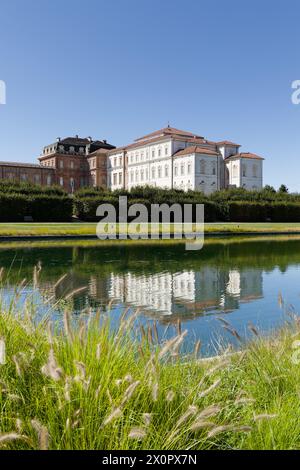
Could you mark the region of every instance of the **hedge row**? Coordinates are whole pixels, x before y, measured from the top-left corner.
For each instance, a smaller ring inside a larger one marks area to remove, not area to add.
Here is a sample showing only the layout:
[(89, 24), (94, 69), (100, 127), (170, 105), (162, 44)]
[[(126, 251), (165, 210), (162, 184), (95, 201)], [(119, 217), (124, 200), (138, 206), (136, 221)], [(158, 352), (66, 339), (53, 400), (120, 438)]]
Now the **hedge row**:
[(73, 200), (67, 196), (43, 195), (41, 194), (29, 196), (20, 194), (0, 193), (0, 222), (20, 222), (24, 221), (24, 218), (29, 217), (36, 222), (52, 222), (67, 221), (71, 220), (73, 211)]
[(58, 195), (63, 196), (67, 194), (63, 188), (59, 186), (42, 186), (27, 182), (21, 182), (5, 180), (0, 180), (0, 193), (11, 194), (35, 195), (39, 194), (51, 196), (56, 196)]
[[(242, 222), (264, 222), (268, 221), (277, 222), (296, 222), (300, 221), (300, 203), (286, 202), (266, 202), (232, 201), (220, 202), (208, 200), (203, 201), (205, 208), (205, 222), (221, 221)], [(99, 205), (104, 204), (112, 204), (115, 208), (118, 216), (119, 199), (113, 195), (110, 196), (104, 195), (104, 197), (87, 197), (75, 198), (74, 203), (74, 208), (75, 214), (80, 220), (87, 221), (93, 221), (100, 220), (96, 216), (96, 212)], [(166, 203), (170, 205), (175, 203), (179, 203), (183, 206), (185, 204), (193, 203), (194, 211), (194, 218), (196, 204), (188, 198), (184, 197), (173, 200), (162, 199), (153, 203), (160, 204)], [(128, 198), (128, 205), (137, 204), (143, 204), (147, 207), (149, 215), (151, 203), (146, 199)]]
[(292, 202), (259, 202), (231, 201), (228, 203), (228, 220), (234, 222), (263, 222), (267, 221), (278, 222), (300, 222), (300, 203)]
[[(96, 216), (98, 206), (104, 204), (111, 204), (116, 209), (116, 213), (118, 217), (119, 203), (119, 198), (111, 196), (113, 197), (96, 198), (94, 197), (74, 198), (74, 213), (80, 220), (87, 221), (95, 221), (100, 220)], [(205, 202), (205, 222), (212, 222), (216, 220), (223, 220), (227, 217), (223, 212), (223, 208), (220, 204), (209, 201)], [(151, 204), (159, 204), (160, 205), (165, 203), (170, 205), (177, 204), (181, 205), (183, 211), (183, 205), (192, 203), (189, 199), (179, 198), (176, 200), (169, 201), (168, 199), (156, 201), (151, 203), (147, 200), (143, 199), (130, 198), (128, 201), (128, 206), (135, 204), (142, 204), (146, 206), (149, 214), (151, 213)], [(197, 204), (193, 204), (194, 218)]]

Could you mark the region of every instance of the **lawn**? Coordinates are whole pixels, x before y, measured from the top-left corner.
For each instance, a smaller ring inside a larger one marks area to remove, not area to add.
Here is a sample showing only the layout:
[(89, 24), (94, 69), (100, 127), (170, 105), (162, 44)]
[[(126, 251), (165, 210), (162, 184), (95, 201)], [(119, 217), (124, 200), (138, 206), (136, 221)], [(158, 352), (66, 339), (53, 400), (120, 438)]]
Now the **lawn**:
[[(96, 223), (0, 223), (0, 237), (22, 237), (53, 236), (57, 237), (62, 236), (95, 236), (96, 232)], [(270, 233), (300, 233), (300, 223), (207, 223), (205, 226), (205, 233), (210, 234), (232, 234), (255, 233), (259, 234)]]

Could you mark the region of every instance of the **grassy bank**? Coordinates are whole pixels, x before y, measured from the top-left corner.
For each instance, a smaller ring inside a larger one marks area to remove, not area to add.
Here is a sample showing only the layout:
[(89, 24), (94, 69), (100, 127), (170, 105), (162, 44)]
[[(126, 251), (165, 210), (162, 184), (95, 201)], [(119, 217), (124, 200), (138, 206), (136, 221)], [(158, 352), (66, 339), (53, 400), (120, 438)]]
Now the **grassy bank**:
[(36, 326), (29, 306), (20, 317), (12, 316), (14, 306), (11, 311), (0, 315), (0, 430), (0, 446), (4, 449), (244, 449), (300, 449), (300, 376), (293, 346), (299, 335), (295, 335), (297, 325), (293, 325), (293, 336), (288, 327), (271, 339), (257, 338), (244, 352), (204, 361), (197, 357), (198, 344), (192, 356), (183, 357), (178, 354), (185, 337), (178, 324), (178, 336), (158, 347), (155, 329), (142, 332), (143, 339), (141, 344), (127, 338), (135, 316), (124, 315), (118, 331), (109, 334), (109, 311), (88, 321), (85, 316), (79, 328), (73, 330), (70, 316), (66, 313), (64, 319), (64, 331), (45, 321)]
[[(94, 237), (96, 233), (96, 223), (86, 223), (81, 223), (0, 223), (0, 237), (34, 237), (51, 236), (55, 237), (72, 236), (80, 236)], [(300, 233), (300, 223), (207, 223), (205, 226), (205, 232), (207, 235), (228, 234), (236, 235), (237, 234), (279, 234)]]

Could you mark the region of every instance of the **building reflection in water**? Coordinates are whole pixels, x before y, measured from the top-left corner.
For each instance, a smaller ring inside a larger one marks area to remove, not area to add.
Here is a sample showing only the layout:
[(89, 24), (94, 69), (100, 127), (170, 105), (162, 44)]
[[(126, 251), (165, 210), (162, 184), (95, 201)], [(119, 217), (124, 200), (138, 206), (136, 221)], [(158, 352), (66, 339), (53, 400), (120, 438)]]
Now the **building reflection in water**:
[(263, 297), (263, 270), (255, 268), (225, 269), (209, 266), (204, 266), (198, 270), (186, 270), (179, 272), (162, 272), (153, 274), (130, 271), (121, 273), (110, 272), (103, 276), (99, 275), (82, 276), (71, 271), (58, 287), (48, 282), (43, 284), (42, 291), (52, 295), (57, 299), (63, 297), (67, 293), (84, 286), (88, 286), (88, 290), (74, 298), (74, 310), (84, 307), (97, 307), (105, 305), (111, 302), (142, 309), (143, 313), (162, 320), (171, 321), (177, 317), (193, 318), (198, 315), (208, 314), (214, 312), (230, 312), (239, 308), (240, 303), (249, 302)]

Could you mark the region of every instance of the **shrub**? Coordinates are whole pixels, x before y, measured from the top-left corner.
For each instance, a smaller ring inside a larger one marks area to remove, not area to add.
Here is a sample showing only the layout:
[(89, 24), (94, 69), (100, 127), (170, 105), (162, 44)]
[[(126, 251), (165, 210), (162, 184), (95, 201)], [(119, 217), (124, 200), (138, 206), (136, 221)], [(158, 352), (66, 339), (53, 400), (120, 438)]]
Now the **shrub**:
[(68, 196), (42, 195), (31, 195), (31, 196), (19, 194), (9, 193), (6, 194), (0, 193), (0, 222), (19, 222), (24, 221), (24, 217), (28, 216), (32, 217), (34, 221), (67, 221), (71, 219), (73, 207), (72, 206), (72, 200)]
[(104, 204), (111, 204), (117, 208), (119, 203), (118, 198), (110, 196), (104, 193), (102, 199), (100, 196), (94, 197), (85, 197), (77, 198), (79, 197), (74, 198), (74, 213), (80, 220), (87, 221), (95, 221), (99, 219), (96, 215), (97, 209), (99, 205)]
[(67, 196), (57, 196), (38, 195), (34, 196), (31, 196), (29, 200), (28, 209), (34, 221), (53, 222), (63, 221), (67, 221), (71, 220), (73, 212), (73, 202), (71, 198)]

